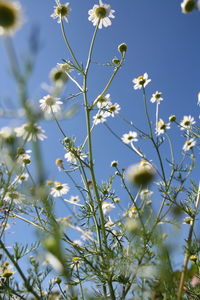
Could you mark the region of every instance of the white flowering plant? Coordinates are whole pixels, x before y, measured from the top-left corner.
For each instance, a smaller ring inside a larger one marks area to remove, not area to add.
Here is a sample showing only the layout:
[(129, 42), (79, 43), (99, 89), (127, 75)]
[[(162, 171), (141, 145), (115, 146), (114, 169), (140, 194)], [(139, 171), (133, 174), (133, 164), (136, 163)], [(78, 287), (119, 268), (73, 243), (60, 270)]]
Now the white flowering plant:
[[(200, 194), (200, 184), (195, 171), (198, 164), (200, 129), (198, 122), (189, 112), (178, 120), (175, 114), (169, 116), (166, 123), (166, 116), (161, 113), (161, 107), (166, 104), (165, 93), (158, 91), (156, 80), (145, 72), (130, 78), (129, 86), (143, 101), (144, 111), (136, 111), (141, 116), (143, 126), (137, 126), (136, 122), (124, 117), (123, 113), (126, 103), (118, 104), (111, 94), (116, 79), (127, 63), (128, 44), (122, 43), (115, 49), (118, 55), (102, 66), (109, 67), (110, 76), (98, 92), (90, 93), (93, 82), (99, 83), (92, 69), (93, 65), (103, 65), (95, 62), (95, 47), (99, 32), (103, 34), (103, 29), (111, 26), (117, 15), (111, 5), (100, 0), (88, 12), (88, 20), (93, 24), (93, 33), (84, 62), (80, 61), (66, 33), (66, 25), (70, 32), (69, 22), (74, 5), (56, 0), (52, 8), (51, 19), (55, 26), (60, 26), (61, 32), (67, 51), (67, 58), (56, 64), (49, 73), (50, 85), (40, 84), (47, 94), (37, 97), (37, 101), (31, 101), (28, 92), (29, 79), (33, 73), (39, 45), (37, 38), (33, 41), (29, 59), (19, 63), (14, 41), (12, 37), (23, 24), (22, 5), (15, 1), (0, 0), (0, 34), (6, 46), (10, 71), (17, 88), (19, 103), (15, 109), (3, 105), (0, 112), (2, 117), (11, 118), (10, 125), (4, 124), (0, 130), (1, 159), (0, 164), (0, 299), (83, 300), (102, 299), (114, 300), (149, 299), (167, 299), (171, 300), (200, 299), (200, 252), (198, 230)], [(102, 161), (102, 157), (96, 149), (98, 130), (103, 132), (100, 145), (102, 153), (107, 142), (105, 135), (120, 147), (119, 156), (108, 163)], [(200, 1), (190, 0), (183, 0), (180, 6), (180, 11), (185, 14), (200, 9)], [(80, 136), (74, 136), (73, 131), (67, 123), (70, 118), (75, 118), (79, 125)], [(62, 157), (57, 157), (51, 166), (53, 152), (58, 148), (62, 150)], [(79, 116), (76, 104), (70, 107), (66, 105), (71, 100), (79, 102)], [(104, 176), (100, 174), (106, 165), (110, 175)], [(126, 89), (127, 83), (123, 82), (119, 89)], [(119, 123), (124, 132), (119, 133), (119, 127), (114, 126)], [(49, 123), (53, 124), (57, 131), (52, 131)], [(149, 93), (148, 87), (153, 86), (154, 92)], [(178, 140), (182, 143), (178, 151)], [(198, 92), (198, 106), (200, 97)], [(52, 138), (51, 142), (45, 145)]]

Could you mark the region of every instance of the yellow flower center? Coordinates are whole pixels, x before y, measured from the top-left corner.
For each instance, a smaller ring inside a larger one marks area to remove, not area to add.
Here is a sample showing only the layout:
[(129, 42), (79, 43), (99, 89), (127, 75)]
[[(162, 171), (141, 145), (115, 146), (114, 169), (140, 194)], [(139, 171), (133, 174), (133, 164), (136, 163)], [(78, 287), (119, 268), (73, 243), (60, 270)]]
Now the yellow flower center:
[(145, 81), (144, 77), (142, 76), (140, 76), (137, 78), (139, 82), (139, 84), (144, 85)]
[(189, 126), (190, 124), (190, 120), (189, 122), (188, 120), (184, 122), (184, 126)]
[(185, 7), (185, 11), (189, 13), (190, 12), (195, 8), (195, 1), (193, 0), (191, 0), (186, 3), (184, 9)]
[(56, 10), (56, 14), (62, 17), (62, 18), (68, 16), (70, 10), (68, 6), (64, 5), (58, 5), (55, 10)]
[(73, 257), (72, 260), (74, 263), (78, 263), (80, 260), (80, 258), (78, 257)]
[(0, 4), (0, 26), (5, 28), (6, 29), (13, 27), (16, 23), (17, 17), (16, 12), (17, 14), (15, 7), (10, 3), (5, 2), (7, 1), (1, 1)]
[(158, 93), (156, 95), (155, 93), (155, 98), (158, 99), (162, 96), (160, 95), (162, 94)]
[(99, 19), (105, 18), (106, 14), (107, 13), (105, 8), (100, 6), (97, 8), (96, 7), (95, 14)]

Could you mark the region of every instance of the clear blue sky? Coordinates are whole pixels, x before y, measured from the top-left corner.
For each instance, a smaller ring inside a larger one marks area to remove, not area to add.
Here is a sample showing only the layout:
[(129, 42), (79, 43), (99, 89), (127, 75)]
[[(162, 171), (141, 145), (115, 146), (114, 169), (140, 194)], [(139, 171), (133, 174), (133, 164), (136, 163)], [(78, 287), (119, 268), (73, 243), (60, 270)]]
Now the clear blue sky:
[[(187, 15), (181, 13), (180, 0), (167, 1), (161, 0), (123, 0), (107, 1), (115, 11), (115, 18), (111, 27), (104, 28), (98, 32), (94, 53), (93, 61), (103, 63), (110, 61), (113, 57), (118, 55), (117, 46), (123, 42), (127, 43), (128, 50), (125, 62), (109, 91), (113, 102), (121, 104), (121, 112), (127, 119), (132, 120), (139, 128), (147, 129), (143, 107), (142, 92), (133, 90), (132, 79), (147, 72), (152, 81), (147, 88), (148, 100), (156, 90), (163, 92), (164, 100), (160, 107), (160, 115), (166, 122), (170, 114), (176, 114), (179, 121), (185, 115), (191, 115), (198, 119), (199, 111), (197, 105), (197, 95), (200, 90), (200, 36), (199, 32), (200, 24), (200, 12), (196, 11)], [(61, 35), (60, 26), (49, 16), (53, 12), (54, 0), (43, 1), (39, 0), (30, 1), (20, 0), (27, 20), (22, 29), (16, 34), (14, 41), (19, 58), (21, 60), (28, 51), (28, 39), (32, 26), (38, 25), (40, 36), (41, 46), (33, 76), (30, 82), (30, 99), (37, 104), (39, 99), (47, 93), (41, 87), (42, 82), (49, 82), (48, 74), (53, 67), (63, 59), (70, 59)], [(104, 127), (100, 125), (95, 128), (94, 147), (96, 168), (100, 181), (112, 173), (110, 166), (111, 160), (119, 160), (121, 167), (125, 167), (138, 161), (138, 157), (127, 149), (110, 135)], [(85, 64), (90, 41), (94, 28), (88, 20), (88, 11), (98, 1), (90, 0), (71, 0), (70, 5), (72, 9), (69, 19), (69, 23), (65, 26), (68, 37), (79, 59)], [(42, 124), (46, 131), (48, 138), (43, 144), (43, 151), (48, 174), (52, 179), (67, 182), (64, 176), (56, 170), (54, 162), (57, 157), (63, 157), (64, 152), (59, 142), (61, 136), (53, 122)], [(0, 72), (0, 82), (1, 104), (6, 105), (8, 99), (12, 99), (13, 104), (17, 102), (15, 91), (9, 73), (3, 39), (0, 48), (1, 65)], [(101, 92), (111, 72), (109, 67), (98, 66), (94, 64), (91, 70), (89, 93), (91, 101)], [(61, 122), (68, 136), (76, 136), (79, 144), (83, 139), (84, 123), (84, 114), (80, 110), (72, 119)], [(109, 120), (109, 124), (119, 136), (131, 129), (116, 118)], [(180, 137), (180, 130), (168, 131), (176, 140), (176, 153), (180, 153), (184, 139)], [(16, 120), (1, 119), (0, 125), (19, 124)], [(146, 149), (145, 154), (149, 153), (149, 159), (154, 159), (154, 152), (142, 143)], [(149, 104), (153, 122), (155, 118), (155, 104)], [(66, 95), (74, 90), (71, 82), (66, 88)], [(77, 103), (82, 103), (82, 98), (76, 100)], [(127, 203), (128, 199), (124, 199), (123, 207)], [(164, 152), (169, 151), (164, 148)]]

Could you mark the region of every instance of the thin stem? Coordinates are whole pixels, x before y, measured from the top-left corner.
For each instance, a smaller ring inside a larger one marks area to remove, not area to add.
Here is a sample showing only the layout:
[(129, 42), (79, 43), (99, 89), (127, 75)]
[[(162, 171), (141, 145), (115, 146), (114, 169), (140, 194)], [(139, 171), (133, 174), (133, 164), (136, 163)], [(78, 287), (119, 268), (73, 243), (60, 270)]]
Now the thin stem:
[(41, 300), (41, 297), (34, 291), (32, 287), (29, 283), (29, 282), (26, 278), (26, 277), (16, 261), (15, 262), (14, 256), (10, 254), (10, 253), (6, 248), (4, 245), (4, 244), (0, 239), (0, 246), (6, 254), (17, 270), (19, 274), (23, 280), (26, 287), (29, 292), (37, 298), (35, 299)]
[(177, 300), (181, 300), (182, 298), (183, 291), (185, 279), (186, 274), (187, 270), (188, 263), (191, 252), (192, 241), (192, 237), (194, 229), (194, 226), (196, 218), (198, 211), (199, 204), (200, 200), (200, 182), (199, 185), (197, 193), (197, 197), (194, 210), (194, 214), (193, 218), (191, 222), (188, 236), (187, 243), (184, 260), (183, 267), (181, 274), (181, 275), (178, 292), (178, 296)]
[(64, 27), (63, 20), (61, 20), (61, 28), (63, 37), (68, 49), (76, 64), (80, 72), (82, 72), (82, 69), (78, 62), (78, 60), (77, 60), (75, 55), (68, 41), (65, 31)]

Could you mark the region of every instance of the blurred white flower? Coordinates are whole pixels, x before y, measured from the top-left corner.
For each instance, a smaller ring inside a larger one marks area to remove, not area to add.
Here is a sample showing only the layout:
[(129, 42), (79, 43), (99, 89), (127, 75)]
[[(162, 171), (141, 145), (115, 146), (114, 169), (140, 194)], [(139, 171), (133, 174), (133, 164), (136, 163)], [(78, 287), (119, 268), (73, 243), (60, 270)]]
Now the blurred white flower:
[(40, 104), (40, 109), (41, 107), (42, 111), (44, 111), (48, 113), (51, 113), (53, 110), (53, 113), (56, 113), (60, 111), (61, 109), (61, 107), (60, 107), (63, 103), (64, 102), (60, 101), (59, 102), (60, 98), (55, 97), (48, 95), (46, 96), (45, 96), (41, 99), (39, 100)]
[(154, 192), (148, 189), (142, 189), (140, 193), (140, 196), (141, 200), (146, 200), (150, 198), (150, 197), (153, 193)]
[(22, 12), (20, 3), (16, 1), (7, 1), (1, 0), (0, 3), (0, 35), (10, 35), (14, 34), (16, 30), (20, 28), (23, 22), (22, 19)]
[(102, 209), (104, 214), (106, 214), (111, 211), (115, 208), (115, 205), (106, 201), (105, 200), (102, 204)]
[(110, 5), (109, 4), (105, 4), (100, 0), (99, 0), (99, 4), (101, 5), (94, 5), (92, 9), (91, 8), (88, 12), (89, 15), (88, 20), (92, 22), (94, 26), (97, 26), (98, 24), (98, 28), (101, 29), (103, 25), (105, 27), (106, 27), (111, 25), (112, 23), (110, 19), (111, 18), (115, 18), (113, 14), (115, 11), (111, 9)]
[(33, 123), (29, 122), (24, 124), (19, 127), (15, 128), (16, 135), (17, 137), (21, 137), (25, 140), (27, 140), (27, 142), (31, 140), (36, 141), (37, 139), (41, 140), (45, 140), (43, 139), (47, 138), (44, 134), (44, 130), (39, 126), (35, 123)]

